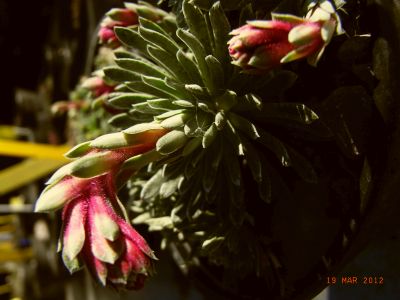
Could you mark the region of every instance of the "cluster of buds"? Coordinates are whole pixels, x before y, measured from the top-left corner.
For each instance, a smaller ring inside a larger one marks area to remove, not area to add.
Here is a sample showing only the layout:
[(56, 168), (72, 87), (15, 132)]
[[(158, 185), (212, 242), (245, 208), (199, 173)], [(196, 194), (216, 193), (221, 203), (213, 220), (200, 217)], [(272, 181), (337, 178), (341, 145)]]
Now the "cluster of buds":
[(101, 43), (108, 46), (112, 48), (117, 48), (120, 44), (114, 32), (114, 27), (117, 26), (126, 27), (136, 25), (138, 24), (138, 16), (136, 12), (126, 8), (122, 9), (112, 9), (103, 20), (101, 24), (100, 29), (98, 33), (98, 37), (100, 42)]
[(91, 141), (78, 145), (68, 152), (66, 156), (75, 160), (59, 169), (49, 180), (47, 188), (43, 191), (36, 203), (35, 208), (36, 212), (54, 211), (63, 207), (62, 216), (63, 226), (59, 246), (64, 263), (71, 273), (78, 270), (85, 264), (93, 275), (104, 285), (108, 284), (118, 288), (137, 289), (142, 287), (145, 279), (152, 273), (152, 261), (155, 257), (152, 251), (144, 239), (130, 224), (125, 211), (117, 197), (117, 187), (116, 178), (129, 176), (148, 163), (161, 157), (154, 149), (159, 138), (166, 134), (167, 130), (154, 123), (147, 123), (134, 126), (124, 131), (105, 135)]
[(245, 71), (254, 73), (268, 71), (282, 64), (307, 57), (310, 64), (315, 66), (332, 37), (338, 24), (338, 19), (332, 4), (328, 1), (324, 1), (323, 5), (316, 4), (312, 5), (306, 18), (301, 18), (296, 16), (285, 14), (272, 14), (272, 20), (265, 21), (261, 20), (250, 21), (245, 25), (232, 31), (233, 37), (228, 41), (229, 51), (235, 65), (242, 67)]
[(104, 109), (113, 114), (119, 112), (114, 108), (110, 107), (105, 100), (106, 100), (106, 96), (115, 90), (115, 84), (107, 82), (101, 75), (95, 74), (94, 76), (84, 79), (81, 83), (79, 87), (90, 93), (89, 99), (96, 101), (92, 102), (84, 101), (84, 97), (70, 101), (59, 101), (53, 104), (51, 109), (53, 114), (65, 113), (69, 111), (85, 109), (91, 106), (95, 106), (99, 103)]
[(75, 110), (79, 110), (85, 107), (86, 107), (86, 105), (84, 101), (56, 101), (51, 107), (51, 112), (56, 115), (57, 114), (63, 114), (69, 112), (67, 111)]
[(140, 16), (156, 22), (160, 20), (168, 14), (166, 12), (148, 4), (143, 2), (139, 2), (139, 4), (129, 3), (125, 3), (125, 8), (119, 8), (111, 9), (108, 13), (107, 11), (106, 17), (102, 20), (98, 34), (99, 42), (102, 44), (114, 49), (121, 45), (114, 31), (114, 27), (134, 27), (138, 25)]

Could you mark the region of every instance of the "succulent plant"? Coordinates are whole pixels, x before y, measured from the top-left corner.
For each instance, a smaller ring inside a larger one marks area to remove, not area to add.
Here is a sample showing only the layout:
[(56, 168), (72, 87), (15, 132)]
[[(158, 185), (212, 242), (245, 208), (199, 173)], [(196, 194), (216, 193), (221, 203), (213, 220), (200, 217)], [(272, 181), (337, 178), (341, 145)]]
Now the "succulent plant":
[[(122, 44), (115, 51), (115, 65), (103, 68), (105, 80), (116, 84), (102, 99), (107, 106), (118, 112), (107, 123), (122, 131), (102, 136), (74, 148), (72, 157), (79, 157), (58, 172), (56, 186), (62, 186), (72, 180), (82, 183), (82, 187), (96, 185), (101, 190), (104, 178), (114, 186), (109, 196), (114, 199), (118, 188), (128, 180), (131, 202), (126, 203), (137, 215), (133, 222), (148, 224), (150, 231), (162, 231), (164, 246), (180, 242), (186, 255), (185, 263), (195, 264), (204, 259), (216, 266), (223, 266), (226, 274), (232, 272), (244, 277), (253, 273), (274, 285), (280, 282), (280, 264), (268, 233), (269, 219), (268, 214), (262, 220), (267, 229), (259, 230), (260, 217), (254, 210), (254, 204), (269, 212), (286, 184), (281, 177), (282, 169), (308, 182), (317, 182), (318, 175), (308, 158), (294, 147), (287, 136), (281, 134), (280, 127), (289, 124), (304, 130), (326, 130), (315, 111), (303, 103), (284, 101), (284, 93), (296, 81), (296, 73), (278, 68), (284, 55), (292, 55), (287, 61), (297, 58), (313, 55), (313, 63), (317, 60), (336, 30), (337, 20), (332, 21), (330, 11), (328, 20), (304, 19), (300, 17), (275, 15), (276, 21), (253, 21), (233, 31), (220, 2), (215, 2), (207, 10), (188, 1), (182, 1), (183, 18), (178, 26), (175, 16), (143, 2), (135, 6), (138, 22), (135, 26), (113, 26), (113, 45)], [(227, 44), (230, 39), (232, 56), (243, 63), (232, 51), (239, 51), (238, 38), (229, 36), (240, 34), (256, 28), (275, 30), (279, 24), (284, 30), (284, 35), (279, 35), (289, 47), (264, 69), (264, 74), (247, 74), (240, 68), (233, 65)], [(54, 189), (52, 180), (37, 204), (38, 211), (52, 201), (45, 195)], [(73, 214), (76, 197), (71, 196), (50, 208), (55, 208), (69, 201), (65, 209)], [(152, 145), (145, 151), (135, 149), (150, 138)], [(120, 210), (114, 202), (111, 215)], [(85, 205), (96, 207), (91, 197)], [(153, 19), (152, 10), (163, 17)], [(242, 10), (242, 16), (250, 9), (247, 5)], [(102, 283), (110, 282), (99, 276)], [(323, 33), (324, 29), (329, 31), (326, 37)], [(119, 214), (115, 219), (123, 221)], [(111, 264), (114, 260), (102, 263)], [(315, 5), (309, 9), (317, 10)], [(126, 4), (127, 9), (133, 6)]]

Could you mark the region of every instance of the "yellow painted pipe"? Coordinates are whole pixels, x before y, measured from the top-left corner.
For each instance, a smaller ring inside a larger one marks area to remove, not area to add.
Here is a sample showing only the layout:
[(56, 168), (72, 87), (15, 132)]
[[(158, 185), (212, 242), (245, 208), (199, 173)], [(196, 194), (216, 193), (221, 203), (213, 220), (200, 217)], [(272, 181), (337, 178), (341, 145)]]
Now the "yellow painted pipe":
[(65, 161), (58, 159), (32, 158), (28, 158), (28, 159), (0, 171), (0, 196), (26, 185), (46, 176), (53, 171), (63, 165)]
[(33, 251), (31, 247), (27, 248), (15, 248), (5, 251), (5, 250), (1, 252), (0, 259), (0, 263), (11, 261), (17, 262), (31, 259), (33, 256)]
[(45, 144), (32, 143), (28, 142), (16, 141), (0, 139), (0, 155), (7, 156), (25, 157), (54, 159), (58, 160), (67, 161), (64, 157), (63, 154), (67, 152), (71, 147), (66, 145), (57, 146)]

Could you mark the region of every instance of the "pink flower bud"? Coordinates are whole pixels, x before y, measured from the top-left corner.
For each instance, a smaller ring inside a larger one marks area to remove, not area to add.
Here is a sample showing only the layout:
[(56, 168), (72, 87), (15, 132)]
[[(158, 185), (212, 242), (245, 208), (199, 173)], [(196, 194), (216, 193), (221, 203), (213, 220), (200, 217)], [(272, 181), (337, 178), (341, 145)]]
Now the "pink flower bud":
[(92, 179), (79, 190), (75, 192), (75, 198), (65, 205), (62, 216), (64, 230), (61, 235), (62, 255), (64, 263), (71, 273), (79, 270), (83, 261), (91, 273), (96, 278), (104, 285), (109, 284), (118, 288), (131, 289), (141, 288), (146, 277), (152, 274), (152, 261), (155, 257), (151, 249), (143, 238), (124, 218), (116, 196), (115, 188), (111, 174), (106, 174)]
[(83, 81), (82, 86), (82, 87), (87, 89), (91, 91), (92, 92), (94, 97), (98, 97), (102, 95), (107, 94), (115, 90), (115, 85), (111, 85), (106, 83), (101, 77), (96, 76), (94, 77), (90, 77)]
[(232, 37), (228, 42), (230, 56), (232, 57), (233, 61), (232, 63), (241, 67), (246, 71), (256, 73), (270, 70), (279, 66), (280, 64), (285, 63), (306, 57), (312, 58), (313, 66), (319, 58), (324, 48), (331, 39), (327, 35), (332, 35), (332, 27), (334, 28), (336, 23), (331, 20), (325, 21), (311, 21), (306, 19), (302, 19), (295, 16), (274, 14), (272, 21), (249, 21), (248, 24), (236, 29), (231, 32)]
[(138, 24), (138, 16), (136, 12), (127, 8), (115, 8), (110, 10), (107, 14), (112, 20), (120, 22), (121, 26), (128, 26)]
[(280, 59), (295, 48), (288, 40), (288, 35), (293, 26), (292, 24), (280, 21), (264, 21), (261, 28), (255, 25), (257, 24), (250, 23), (232, 31), (233, 38), (228, 42), (230, 55), (233, 59), (233, 64), (243, 67), (246, 71), (257, 70), (269, 70), (280, 65)]
[(54, 103), (51, 107), (51, 112), (54, 114), (60, 114), (65, 113), (71, 110), (79, 110), (87, 106), (83, 100), (77, 101), (79, 100), (75, 100), (73, 101), (58, 101)]
[(136, 12), (127, 8), (122, 9), (113, 9), (108, 12), (107, 15), (102, 22), (100, 29), (98, 33), (98, 36), (100, 43), (114, 49), (120, 46), (120, 43), (115, 34), (114, 29), (115, 26), (119, 26), (126, 27), (136, 25), (138, 24), (138, 16)]
[(98, 33), (98, 36), (100, 43), (108, 46), (113, 49), (118, 47), (120, 44), (114, 32), (113, 26), (112, 28), (106, 27), (101, 27)]
[(35, 212), (52, 211), (63, 207), (62, 217), (63, 229), (60, 239), (60, 247), (64, 263), (71, 273), (78, 270), (85, 264), (91, 273), (95, 277), (104, 285), (109, 284), (117, 288), (130, 289), (138, 289), (142, 287), (146, 278), (152, 274), (152, 260), (156, 259), (152, 251), (144, 239), (131, 225), (125, 218), (126, 214), (118, 199), (114, 179), (126, 160), (132, 157), (138, 157), (134, 164), (130, 164), (130, 175), (143, 165), (139, 162), (147, 163), (157, 156), (151, 150), (155, 148), (157, 140), (169, 131), (154, 123), (147, 123), (129, 128), (126, 132), (114, 133), (102, 136), (88, 144), (77, 146), (68, 153), (69, 157), (80, 157), (59, 169), (48, 181), (49, 186), (43, 191), (36, 203)]

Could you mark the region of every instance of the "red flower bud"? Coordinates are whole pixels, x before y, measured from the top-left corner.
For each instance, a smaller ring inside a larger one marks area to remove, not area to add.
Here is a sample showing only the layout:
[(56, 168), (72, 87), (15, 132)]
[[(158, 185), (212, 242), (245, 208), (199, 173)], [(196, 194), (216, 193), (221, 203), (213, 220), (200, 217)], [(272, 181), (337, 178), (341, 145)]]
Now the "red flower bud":
[(114, 49), (120, 46), (120, 43), (116, 36), (114, 32), (114, 27), (119, 26), (126, 27), (138, 24), (138, 16), (136, 12), (127, 8), (122, 9), (113, 9), (108, 12), (107, 15), (102, 22), (100, 29), (98, 33), (98, 36), (100, 43), (108, 46)]
[(330, 40), (336, 25), (334, 20), (311, 21), (299, 18), (295, 16), (274, 14), (272, 21), (251, 21), (247, 24), (230, 32), (233, 36), (228, 42), (230, 56), (234, 59), (232, 63), (241, 67), (248, 72), (258, 72), (267, 71), (277, 67), (281, 64), (302, 58), (309, 57), (314, 65), (321, 55), (324, 48)]
[(129, 164), (130, 175), (142, 167), (160, 156), (154, 149), (159, 138), (165, 135), (169, 131), (154, 123), (148, 123), (130, 127), (124, 132), (108, 134), (94, 140), (88, 145), (84, 143), (77, 146), (67, 153), (68, 157), (79, 157), (58, 170), (48, 181), (49, 186), (43, 191), (35, 205), (35, 211), (40, 212), (56, 210), (63, 207), (62, 217), (63, 223), (63, 229), (60, 239), (60, 248), (65, 265), (72, 273), (78, 270), (85, 264), (94, 277), (98, 278), (103, 285), (110, 284), (117, 288), (132, 289), (142, 288), (145, 278), (152, 274), (152, 261), (155, 257), (151, 249), (141, 235), (137, 233), (125, 217), (126, 214), (117, 197), (117, 192), (114, 180), (121, 167), (129, 158), (137, 158)]
[(128, 26), (138, 24), (138, 16), (136, 12), (127, 8), (122, 8), (124, 9), (118, 8), (114, 8), (116, 9), (112, 9), (106, 14), (113, 20), (119, 22), (120, 26)]
[(96, 76), (94, 77), (90, 77), (83, 81), (82, 86), (82, 87), (87, 89), (91, 91), (96, 98), (102, 95), (107, 94), (115, 90), (115, 85), (111, 85), (105, 82), (101, 77)]
[(131, 289), (137, 289), (143, 286), (145, 278), (152, 274), (152, 261), (155, 257), (151, 249), (143, 238), (124, 218), (119, 205), (112, 177), (109, 173), (92, 179), (84, 179), (72, 178), (78, 182), (82, 180), (87, 181), (84, 185), (79, 184), (80, 189), (75, 191), (75, 198), (66, 204), (63, 210), (62, 219), (64, 223), (64, 229), (61, 236), (62, 256), (66, 267), (73, 273), (81, 267), (81, 262), (85, 263), (92, 275), (97, 278), (104, 285), (109, 284), (118, 288)]
[(231, 32), (234, 37), (228, 42), (229, 48), (229, 52), (234, 61), (233, 63), (247, 70), (256, 69), (268, 70), (277, 67), (280, 63), (281, 58), (285, 56), (289, 52), (294, 49), (293, 45), (289, 43), (288, 38), (289, 31), (294, 27), (289, 23), (277, 21), (265, 21), (264, 24), (266, 28), (259, 27), (249, 24), (243, 26)]

